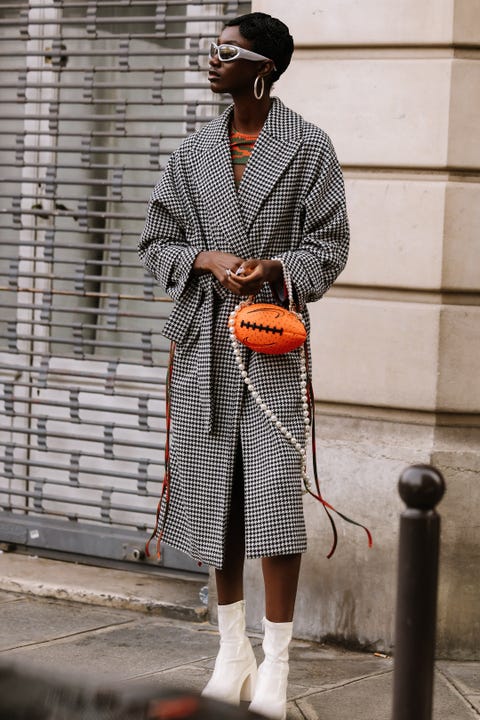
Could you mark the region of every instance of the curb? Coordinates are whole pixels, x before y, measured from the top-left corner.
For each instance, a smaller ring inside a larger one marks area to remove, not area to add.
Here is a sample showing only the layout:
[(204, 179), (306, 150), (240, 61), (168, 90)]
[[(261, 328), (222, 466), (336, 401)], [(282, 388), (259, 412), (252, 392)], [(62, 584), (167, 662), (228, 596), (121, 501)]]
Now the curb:
[(37, 596), (83, 603), (93, 605), (144, 612), (173, 619), (182, 619), (192, 622), (203, 622), (208, 620), (208, 610), (206, 606), (186, 607), (139, 596), (117, 594), (98, 591), (89, 591), (78, 587), (53, 585), (22, 579), (0, 578), (0, 590)]

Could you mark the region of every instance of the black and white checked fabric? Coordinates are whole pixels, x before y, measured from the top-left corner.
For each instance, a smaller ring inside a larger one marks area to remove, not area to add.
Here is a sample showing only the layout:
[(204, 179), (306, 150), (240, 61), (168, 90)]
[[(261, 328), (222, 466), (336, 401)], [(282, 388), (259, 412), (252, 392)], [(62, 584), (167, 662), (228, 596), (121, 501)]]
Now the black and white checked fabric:
[[(328, 135), (274, 99), (272, 107), (246, 167), (238, 192), (234, 183), (228, 133), (232, 107), (184, 141), (172, 157), (152, 195), (138, 251), (143, 263), (176, 302), (163, 333), (176, 342), (172, 381), (171, 500), (163, 540), (206, 564), (222, 567), (224, 541), (229, 511), (236, 446), (240, 437), (244, 466), (247, 558), (302, 552), (307, 548), (303, 515), (299, 455), (264, 415), (246, 390), (233, 356), (228, 331), (228, 317), (238, 300), (210, 275), (192, 277), (191, 268), (198, 251), (223, 250), (243, 257), (280, 257), (288, 267), (295, 292), (308, 326), (306, 303), (320, 299), (344, 267), (347, 258), (349, 234), (342, 174)], [(269, 407), (299, 439), (304, 436), (297, 351), (276, 357), (244, 351), (250, 378)], [(276, 302), (269, 287), (265, 285), (257, 301)]]

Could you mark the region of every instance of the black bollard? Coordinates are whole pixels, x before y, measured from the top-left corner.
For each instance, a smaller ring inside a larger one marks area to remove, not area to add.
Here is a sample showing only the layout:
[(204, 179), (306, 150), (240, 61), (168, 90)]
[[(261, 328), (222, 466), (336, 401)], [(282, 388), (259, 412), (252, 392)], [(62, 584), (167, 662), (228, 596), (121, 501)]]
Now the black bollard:
[(393, 720), (431, 720), (432, 710), (438, 571), (440, 518), (435, 509), (445, 491), (444, 479), (439, 471), (429, 465), (414, 465), (407, 468), (402, 474), (399, 481), (399, 494), (408, 507), (401, 515), (400, 526), (394, 664)]

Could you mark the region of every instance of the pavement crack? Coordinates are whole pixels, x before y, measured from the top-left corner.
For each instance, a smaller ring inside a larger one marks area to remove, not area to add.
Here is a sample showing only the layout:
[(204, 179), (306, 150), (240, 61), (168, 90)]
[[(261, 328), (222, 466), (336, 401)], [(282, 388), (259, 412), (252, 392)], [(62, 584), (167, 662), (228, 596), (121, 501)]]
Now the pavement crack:
[(315, 688), (311, 688), (303, 694), (297, 694), (293, 699), (297, 701), (315, 694), (330, 692), (351, 685), (373, 678), (379, 677), (393, 673), (392, 667), (391, 669), (370, 673), (347, 680), (339, 683), (326, 686), (319, 686)]
[(70, 639), (91, 634), (93, 635), (112, 630), (118, 627), (134, 624), (139, 621), (136, 619), (126, 621), (122, 621), (106, 625), (102, 625), (97, 627), (56, 636), (55, 638), (46, 639), (23, 643), (0, 649), (0, 654), (16, 650), (20, 651), (26, 648), (31, 648), (37, 646), (55, 645), (64, 641)]
[(480, 714), (477, 708), (469, 699), (468, 695), (465, 695), (452, 677), (438, 666), (436, 666), (435, 670), (438, 674), (442, 676), (445, 681), (451, 688), (456, 695), (474, 712), (477, 717), (480, 717)]
[(294, 703), (293, 701), (294, 706), (304, 720), (310, 720), (295, 700)]
[(170, 672), (179, 669), (183, 668), (188, 665), (189, 666), (197, 666), (197, 665), (201, 667), (201, 663), (207, 662), (215, 658), (215, 655), (211, 655), (207, 656), (203, 656), (186, 662), (184, 661), (175, 664), (155, 671), (151, 671), (135, 675), (129, 676), (129, 680), (136, 680), (155, 676)]

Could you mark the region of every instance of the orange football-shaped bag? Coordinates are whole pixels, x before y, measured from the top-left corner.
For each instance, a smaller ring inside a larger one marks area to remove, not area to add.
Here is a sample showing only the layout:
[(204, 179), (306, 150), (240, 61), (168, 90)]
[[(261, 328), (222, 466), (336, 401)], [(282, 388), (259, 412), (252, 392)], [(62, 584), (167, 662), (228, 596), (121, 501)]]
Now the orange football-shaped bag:
[(299, 316), (294, 312), (276, 304), (246, 302), (240, 306), (234, 315), (233, 330), (237, 340), (247, 347), (257, 352), (268, 354), (282, 354), (290, 352), (304, 344), (307, 336), (306, 328)]

